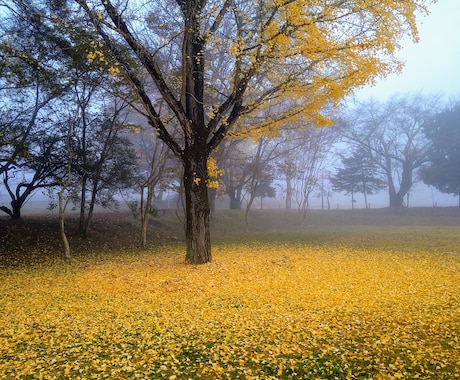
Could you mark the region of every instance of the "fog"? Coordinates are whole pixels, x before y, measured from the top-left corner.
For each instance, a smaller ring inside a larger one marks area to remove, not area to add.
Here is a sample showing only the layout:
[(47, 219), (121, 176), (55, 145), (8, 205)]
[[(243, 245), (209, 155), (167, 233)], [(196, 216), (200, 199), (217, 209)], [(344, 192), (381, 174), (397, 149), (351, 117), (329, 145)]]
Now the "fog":
[(443, 0), (429, 6), (430, 14), (426, 17), (419, 17), (418, 25), (420, 41), (415, 45), (409, 38), (401, 42), (402, 48), (396, 55), (406, 63), (402, 73), (390, 75), (386, 78), (378, 80), (375, 86), (367, 86), (356, 92), (357, 99), (366, 99), (374, 97), (382, 101), (398, 92), (403, 93), (417, 91), (422, 91), (427, 94), (442, 94), (446, 101), (460, 98), (460, 0)]
[[(415, 185), (409, 194), (409, 207), (454, 207), (458, 206), (458, 197), (442, 193), (430, 186), (420, 183)], [(329, 199), (329, 205), (330, 209), (352, 209), (352, 204), (351, 195), (347, 195), (335, 193)], [(367, 196), (370, 208), (386, 208), (389, 204), (388, 192), (384, 190), (377, 194)], [(309, 201), (309, 209), (328, 209), (328, 203), (326, 197), (322, 198), (320, 194), (314, 194)], [(281, 196), (274, 199), (263, 198), (262, 205), (263, 208), (285, 208), (285, 201)], [(357, 209), (361, 209), (365, 208), (364, 198), (362, 194), (354, 194), (355, 202), (353, 208)], [(224, 207), (229, 202), (223, 196), (219, 203), (219, 207)], [(260, 198), (254, 202), (253, 208), (260, 208)]]

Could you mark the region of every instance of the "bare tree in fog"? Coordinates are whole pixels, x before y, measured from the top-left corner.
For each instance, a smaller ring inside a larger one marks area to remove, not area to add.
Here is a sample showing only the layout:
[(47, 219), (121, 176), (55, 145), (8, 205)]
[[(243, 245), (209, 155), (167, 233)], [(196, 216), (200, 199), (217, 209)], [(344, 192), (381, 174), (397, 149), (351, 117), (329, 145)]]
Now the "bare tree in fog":
[(300, 148), (291, 154), (289, 163), (294, 164), (294, 171), (295, 175), (293, 185), (293, 193), (301, 218), (301, 224), (304, 224), (307, 216), (311, 194), (322, 187), (322, 179), (330, 158), (330, 152), (336, 140), (337, 136), (334, 128), (330, 127), (320, 129), (308, 126), (304, 128), (296, 131), (301, 142)]
[[(277, 159), (277, 169), (279, 180), (284, 181), (285, 185), (284, 189), (285, 197), (285, 206), (288, 211), (292, 208), (292, 202), (295, 195), (298, 183), (298, 179), (301, 171), (299, 164), (306, 153), (305, 150), (309, 150), (317, 144), (313, 142), (317, 142), (313, 136), (320, 136), (323, 134), (313, 134), (308, 126), (301, 129), (292, 128), (288, 125), (286, 128), (285, 136), (286, 136), (283, 146), (283, 150)], [(325, 145), (323, 149), (329, 150), (331, 146)]]
[(270, 185), (274, 178), (272, 167), (272, 162), (277, 158), (279, 145), (283, 143), (281, 140), (273, 141), (266, 139), (259, 139), (257, 142), (257, 147), (256, 152), (252, 158), (251, 162), (246, 165), (246, 169), (249, 174), (247, 184), (248, 200), (246, 205), (245, 218), (245, 232), (249, 232), (249, 214), (254, 200), (258, 195), (262, 197), (262, 189), (264, 186), (268, 195), (270, 186)]
[(234, 138), (223, 141), (222, 148), (217, 150), (214, 156), (218, 164), (223, 170), (223, 174), (220, 179), (224, 185), (226, 193), (230, 200), (230, 209), (239, 210), (242, 208), (243, 193), (244, 188), (249, 180), (249, 171), (247, 165), (250, 160), (251, 154), (251, 141)]
[(130, 127), (131, 131), (128, 135), (136, 152), (140, 172), (137, 185), (140, 193), (140, 204), (139, 206), (141, 218), (141, 246), (144, 247), (147, 243), (147, 235), (150, 215), (154, 213), (155, 209), (154, 203), (162, 201), (164, 192), (171, 188), (171, 184), (180, 182), (180, 171), (177, 170), (177, 161), (165, 144), (152, 132), (151, 127), (147, 126), (146, 120), (131, 116), (130, 120), (135, 122)]
[(380, 103), (372, 100), (359, 104), (346, 112), (341, 123), (343, 137), (353, 149), (360, 149), (377, 166), (378, 170), (375, 174), (386, 182), (389, 195), (389, 207), (403, 207), (404, 199), (413, 186), (416, 171), (428, 162), (432, 144), (425, 136), (423, 127), (426, 122), (432, 119), (436, 111), (438, 99), (417, 94), (403, 95), (393, 97), (385, 103)]

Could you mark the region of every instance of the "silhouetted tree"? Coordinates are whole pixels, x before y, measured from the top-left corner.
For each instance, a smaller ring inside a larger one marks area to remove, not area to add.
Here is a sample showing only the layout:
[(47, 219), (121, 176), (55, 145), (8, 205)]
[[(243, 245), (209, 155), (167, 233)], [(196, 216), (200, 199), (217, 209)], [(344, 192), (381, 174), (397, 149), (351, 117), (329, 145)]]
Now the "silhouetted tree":
[(432, 119), (436, 111), (438, 99), (417, 94), (395, 96), (383, 104), (373, 100), (360, 104), (346, 113), (341, 121), (342, 127), (342, 133), (345, 139), (351, 146), (363, 152), (379, 170), (382, 180), (388, 185), (389, 201), (390, 207), (403, 207), (405, 195), (412, 189), (415, 172), (428, 162), (431, 147), (431, 143), (425, 136), (423, 127), (426, 122)]
[(44, 26), (39, 14), (29, 7), (30, 1), (2, 2), (2, 14), (0, 21), (0, 172), (3, 176), (3, 183), (7, 192), (11, 199), (11, 207), (3, 205), (0, 209), (14, 218), (19, 218), (23, 206), (36, 189), (51, 187), (59, 182), (63, 166), (59, 159), (60, 152), (63, 148), (62, 135), (68, 114), (62, 104), (70, 83), (69, 79), (62, 68), (68, 61), (68, 54), (63, 54), (61, 48), (68, 45), (68, 41), (62, 36), (54, 36), (50, 38), (49, 29)]
[(460, 205), (460, 103), (437, 114), (434, 119), (428, 122), (424, 126), (424, 130), (427, 137), (432, 143), (432, 148), (428, 156), (429, 164), (421, 170), (421, 176), (424, 183), (433, 186), (442, 192), (459, 196), (459, 207)]
[(386, 186), (386, 183), (380, 178), (377, 165), (373, 162), (372, 157), (367, 156), (364, 150), (357, 150), (347, 157), (341, 155), (341, 159), (343, 167), (339, 168), (336, 168), (336, 173), (329, 178), (334, 191), (343, 192), (352, 196), (352, 208), (354, 208), (355, 197), (354, 196), (355, 193), (360, 193), (364, 195), (365, 207), (369, 207), (367, 199), (367, 195), (371, 194), (382, 189)]
[(220, 180), (224, 184), (225, 192), (229, 198), (230, 202), (229, 208), (235, 210), (241, 210), (244, 192), (244, 189), (250, 179), (250, 173), (248, 163), (251, 162), (252, 146), (251, 142), (236, 138), (234, 139), (227, 139), (223, 141), (221, 147), (217, 150), (215, 155), (218, 165), (222, 168), (223, 172), (222, 176)]
[(326, 167), (331, 157), (329, 154), (337, 137), (334, 127), (317, 129), (311, 126), (307, 126), (303, 129), (299, 129), (297, 132), (302, 143), (294, 153), (295, 161), (295, 179), (294, 183), (295, 193), (295, 198), (299, 211), (301, 224), (305, 223), (310, 205), (310, 198), (312, 193), (316, 190), (322, 188), (322, 178)]

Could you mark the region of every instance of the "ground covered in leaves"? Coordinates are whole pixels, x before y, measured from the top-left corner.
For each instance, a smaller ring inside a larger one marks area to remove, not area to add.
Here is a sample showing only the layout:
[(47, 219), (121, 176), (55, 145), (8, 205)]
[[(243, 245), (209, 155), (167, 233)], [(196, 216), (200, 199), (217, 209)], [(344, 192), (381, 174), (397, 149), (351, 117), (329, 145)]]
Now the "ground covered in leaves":
[(460, 228), (454, 225), (434, 228), (423, 227), (334, 229), (329, 232), (320, 228), (288, 234), (284, 232), (219, 240), (214, 244), (213, 263), (199, 266), (184, 265), (183, 243), (178, 242), (152, 246), (145, 250), (122, 248), (91, 256), (83, 255), (70, 264), (59, 260), (35, 265), (16, 265), (0, 269), (0, 378), (13, 379), (160, 379), (271, 379), (460, 379)]

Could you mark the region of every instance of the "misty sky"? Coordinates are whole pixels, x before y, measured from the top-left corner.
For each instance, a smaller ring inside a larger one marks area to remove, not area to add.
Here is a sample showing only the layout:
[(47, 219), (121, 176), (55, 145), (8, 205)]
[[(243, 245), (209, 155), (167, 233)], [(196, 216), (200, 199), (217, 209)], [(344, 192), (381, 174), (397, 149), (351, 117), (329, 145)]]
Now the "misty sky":
[(395, 93), (404, 93), (422, 90), (424, 94), (445, 94), (445, 102), (454, 98), (460, 100), (460, 0), (438, 0), (438, 2), (429, 6), (431, 13), (426, 17), (419, 17), (418, 22), (420, 37), (419, 43), (415, 44), (409, 39), (402, 42), (403, 49), (396, 54), (406, 62), (402, 73), (398, 75), (392, 75), (380, 81), (373, 87), (366, 87), (355, 93), (360, 99), (364, 99), (373, 97), (380, 100), (384, 100)]
[[(373, 98), (384, 101), (394, 94), (422, 91), (426, 95), (443, 95), (443, 102), (460, 101), (460, 0), (438, 0), (437, 4), (430, 4), (429, 8), (431, 13), (427, 16), (418, 18), (418, 25), (420, 41), (415, 45), (409, 37), (402, 44), (403, 48), (396, 55), (406, 63), (402, 73), (391, 75), (384, 79), (378, 81), (375, 86), (368, 86), (355, 92), (358, 100), (366, 100)], [(411, 206), (430, 206), (435, 203), (441, 206), (458, 206), (458, 198), (439, 192), (418, 182), (411, 192), (412, 199)], [(370, 197), (370, 203), (377, 207), (384, 207), (388, 205), (388, 196), (385, 190), (377, 195)], [(349, 197), (341, 196), (333, 200), (348, 208)], [(357, 194), (357, 207), (363, 207), (363, 200)]]

